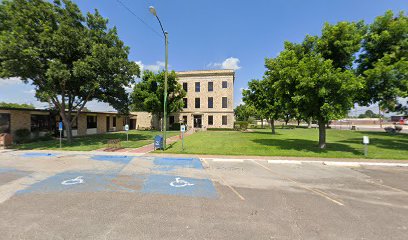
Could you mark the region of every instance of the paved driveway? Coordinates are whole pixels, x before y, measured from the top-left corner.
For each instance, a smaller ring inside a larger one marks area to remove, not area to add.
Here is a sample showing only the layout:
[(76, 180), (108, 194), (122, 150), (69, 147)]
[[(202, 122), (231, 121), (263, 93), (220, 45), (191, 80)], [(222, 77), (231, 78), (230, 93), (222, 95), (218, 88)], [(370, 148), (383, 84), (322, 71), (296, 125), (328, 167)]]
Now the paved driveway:
[(103, 155), (86, 155), (74, 153), (49, 154), (30, 152), (9, 152), (0, 154), (0, 225), (1, 239), (405, 239), (408, 234), (408, 168), (382, 167), (358, 167), (328, 166), (314, 163), (300, 164), (273, 164), (262, 160), (256, 161), (158, 157)]

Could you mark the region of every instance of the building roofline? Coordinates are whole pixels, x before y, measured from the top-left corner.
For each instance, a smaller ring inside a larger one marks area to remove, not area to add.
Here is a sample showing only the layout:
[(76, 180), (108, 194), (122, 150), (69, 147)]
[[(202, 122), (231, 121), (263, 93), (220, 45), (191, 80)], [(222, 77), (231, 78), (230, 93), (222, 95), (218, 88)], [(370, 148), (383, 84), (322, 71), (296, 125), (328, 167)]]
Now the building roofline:
[[(52, 112), (55, 110), (51, 109), (39, 109), (21, 108), (4, 107), (0, 107), (0, 110), (5, 110), (22, 111), (29, 111), (46, 112)], [(81, 113), (90, 114), (116, 114), (123, 115), (117, 112), (101, 112), (85, 111), (81, 111)], [(75, 112), (77, 111), (73, 111), (73, 113)], [(57, 111), (56, 109), (55, 111)]]
[(21, 108), (5, 107), (0, 107), (0, 110), (12, 110), (27, 111), (34, 111), (45, 112), (49, 112), (52, 110), (46, 109), (37, 109), (33, 108), (35, 109), (27, 108)]
[(221, 75), (230, 75), (235, 76), (235, 71), (231, 69), (223, 69), (221, 70), (197, 70), (181, 71), (177, 71), (176, 73), (179, 77), (184, 76), (202, 76)]

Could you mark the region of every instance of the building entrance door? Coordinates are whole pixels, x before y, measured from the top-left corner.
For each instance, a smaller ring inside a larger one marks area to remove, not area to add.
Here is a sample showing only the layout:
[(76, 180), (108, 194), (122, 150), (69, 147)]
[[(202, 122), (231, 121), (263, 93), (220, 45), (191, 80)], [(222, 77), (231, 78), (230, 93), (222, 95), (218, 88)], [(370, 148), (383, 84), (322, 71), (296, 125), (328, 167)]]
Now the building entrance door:
[(194, 115), (194, 128), (202, 128), (202, 115)]
[(110, 130), (110, 118), (108, 115), (106, 118), (106, 132), (109, 132)]

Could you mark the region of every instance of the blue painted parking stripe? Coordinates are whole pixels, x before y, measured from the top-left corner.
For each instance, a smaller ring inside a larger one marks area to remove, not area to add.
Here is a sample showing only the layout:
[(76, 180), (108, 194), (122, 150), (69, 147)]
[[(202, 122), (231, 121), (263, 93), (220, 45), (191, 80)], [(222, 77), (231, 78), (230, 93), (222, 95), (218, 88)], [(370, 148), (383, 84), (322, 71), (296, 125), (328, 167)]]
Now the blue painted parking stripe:
[(53, 157), (58, 155), (56, 154), (50, 153), (34, 152), (28, 152), (30, 153), (25, 153), (20, 156), (30, 158), (45, 157)]
[(91, 157), (92, 160), (103, 161), (108, 161), (116, 163), (125, 164), (127, 164), (134, 158), (130, 156), (126, 156), (108, 155), (95, 155)]
[(156, 166), (160, 168), (160, 170), (171, 170), (175, 168), (186, 168), (203, 169), (203, 167), (199, 159), (197, 158), (155, 158), (153, 162)]

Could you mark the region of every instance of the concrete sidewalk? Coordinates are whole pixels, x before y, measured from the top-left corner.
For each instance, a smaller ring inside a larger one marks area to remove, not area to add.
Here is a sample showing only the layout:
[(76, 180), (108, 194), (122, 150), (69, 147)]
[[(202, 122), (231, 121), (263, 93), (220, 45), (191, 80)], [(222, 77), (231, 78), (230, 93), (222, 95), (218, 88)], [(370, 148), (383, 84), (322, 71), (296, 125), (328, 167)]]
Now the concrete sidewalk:
[(210, 155), (178, 154), (154, 153), (149, 153), (143, 156), (150, 156), (155, 157), (159, 156), (174, 157), (180, 157), (184, 158), (193, 157), (207, 160), (211, 160), (229, 162), (256, 161), (262, 160), (263, 161), (267, 161), (268, 163), (285, 164), (292, 164), (313, 163), (326, 165), (347, 166), (358, 166), (362, 165), (373, 166), (391, 166), (408, 167), (408, 160), (375, 159), (359, 158), (321, 158), (299, 157), (268, 156), (242, 156), (220, 155)]

